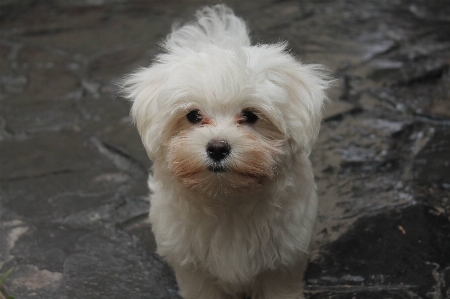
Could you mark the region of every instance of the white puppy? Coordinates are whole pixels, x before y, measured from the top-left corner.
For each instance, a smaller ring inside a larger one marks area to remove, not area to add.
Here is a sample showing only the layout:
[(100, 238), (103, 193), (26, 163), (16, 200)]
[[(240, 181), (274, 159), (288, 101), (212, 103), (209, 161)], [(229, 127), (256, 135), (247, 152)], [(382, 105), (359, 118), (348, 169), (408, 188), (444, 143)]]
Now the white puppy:
[(251, 46), (245, 23), (223, 4), (199, 10), (196, 14), (196, 21), (174, 29), (163, 44), (165, 50), (150, 67), (140, 69), (126, 77), (123, 86), (125, 96), (134, 101), (131, 112), (153, 165), (153, 174), (149, 179), (149, 186), (152, 192), (150, 218), (160, 255), (166, 258), (175, 271), (181, 294), (186, 299), (213, 299), (250, 297), (254, 299), (291, 298), (302, 298), (303, 273), (307, 262), (307, 253), (312, 238), (317, 206), (316, 188), (308, 155), (319, 131), (322, 107), (330, 81), (322, 66), (301, 64), (286, 52), (286, 43)]

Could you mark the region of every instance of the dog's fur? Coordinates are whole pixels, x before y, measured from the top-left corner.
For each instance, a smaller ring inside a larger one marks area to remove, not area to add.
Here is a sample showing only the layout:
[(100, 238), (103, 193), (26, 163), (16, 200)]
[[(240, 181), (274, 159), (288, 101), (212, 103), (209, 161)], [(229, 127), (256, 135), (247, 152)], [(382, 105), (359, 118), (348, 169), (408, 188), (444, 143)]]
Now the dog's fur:
[[(331, 82), (323, 66), (301, 64), (286, 52), (286, 43), (251, 46), (246, 24), (223, 4), (197, 10), (196, 21), (174, 29), (162, 45), (165, 50), (150, 67), (140, 69), (125, 78), (123, 86), (125, 96), (133, 101), (131, 112), (153, 165), (153, 174), (149, 179), (151, 194), (150, 219), (160, 255), (166, 258), (175, 271), (181, 294), (186, 299), (228, 299), (248, 296), (253, 299), (302, 298), (302, 282), (317, 209), (317, 197), (312, 168), (308, 157), (319, 130), (325, 91)], [(212, 140), (227, 141), (231, 152), (223, 161), (213, 161), (207, 154), (207, 145)], [(187, 115), (192, 111), (197, 118), (189, 120)]]

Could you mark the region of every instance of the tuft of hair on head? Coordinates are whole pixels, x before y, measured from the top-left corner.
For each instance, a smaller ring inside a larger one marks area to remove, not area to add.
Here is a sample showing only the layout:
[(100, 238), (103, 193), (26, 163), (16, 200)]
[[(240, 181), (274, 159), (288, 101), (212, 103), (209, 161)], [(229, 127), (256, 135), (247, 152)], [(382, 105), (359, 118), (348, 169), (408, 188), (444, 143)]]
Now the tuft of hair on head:
[(227, 48), (231, 45), (249, 47), (251, 43), (249, 37), (249, 33), (246, 24), (241, 18), (237, 17), (230, 8), (222, 4), (211, 6), (207, 6), (200, 9), (195, 13), (196, 20), (181, 26), (174, 25), (171, 32), (161, 46), (168, 52), (176, 53), (180, 51), (185, 52), (187, 48), (198, 53), (205, 45), (215, 45), (222, 48)]

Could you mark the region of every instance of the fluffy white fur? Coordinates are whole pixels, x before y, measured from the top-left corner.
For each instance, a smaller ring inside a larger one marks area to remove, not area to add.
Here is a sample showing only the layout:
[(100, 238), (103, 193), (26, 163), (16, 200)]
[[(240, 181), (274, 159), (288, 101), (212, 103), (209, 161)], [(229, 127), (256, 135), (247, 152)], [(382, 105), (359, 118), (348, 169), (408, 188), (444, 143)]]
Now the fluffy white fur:
[[(153, 174), (149, 179), (151, 194), (150, 219), (160, 255), (166, 258), (175, 271), (181, 294), (186, 299), (225, 299), (249, 297), (253, 299), (302, 298), (302, 283), (317, 210), (317, 197), (312, 168), (308, 157), (319, 130), (325, 91), (331, 81), (321, 65), (303, 65), (286, 52), (286, 43), (251, 46), (246, 24), (223, 4), (200, 9), (196, 14), (196, 21), (174, 29), (163, 44), (165, 50), (150, 67), (140, 69), (126, 77), (123, 85), (124, 95), (133, 101), (131, 112), (149, 156), (153, 161)], [(225, 171), (210, 171), (215, 162), (208, 157), (206, 146), (212, 140), (225, 140), (231, 147), (230, 154), (220, 164)], [(187, 113), (198, 110), (200, 121), (193, 123), (187, 119)], [(249, 123), (244, 111), (251, 111), (259, 119), (254, 123)]]

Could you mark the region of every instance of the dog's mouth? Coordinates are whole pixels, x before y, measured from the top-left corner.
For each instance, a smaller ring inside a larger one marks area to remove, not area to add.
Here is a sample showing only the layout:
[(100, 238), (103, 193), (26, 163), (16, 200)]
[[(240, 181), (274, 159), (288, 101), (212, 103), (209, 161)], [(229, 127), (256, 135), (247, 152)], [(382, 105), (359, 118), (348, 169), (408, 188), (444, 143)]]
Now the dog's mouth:
[(227, 171), (227, 169), (223, 164), (219, 163), (214, 163), (208, 166), (208, 170), (217, 173), (222, 173)]

